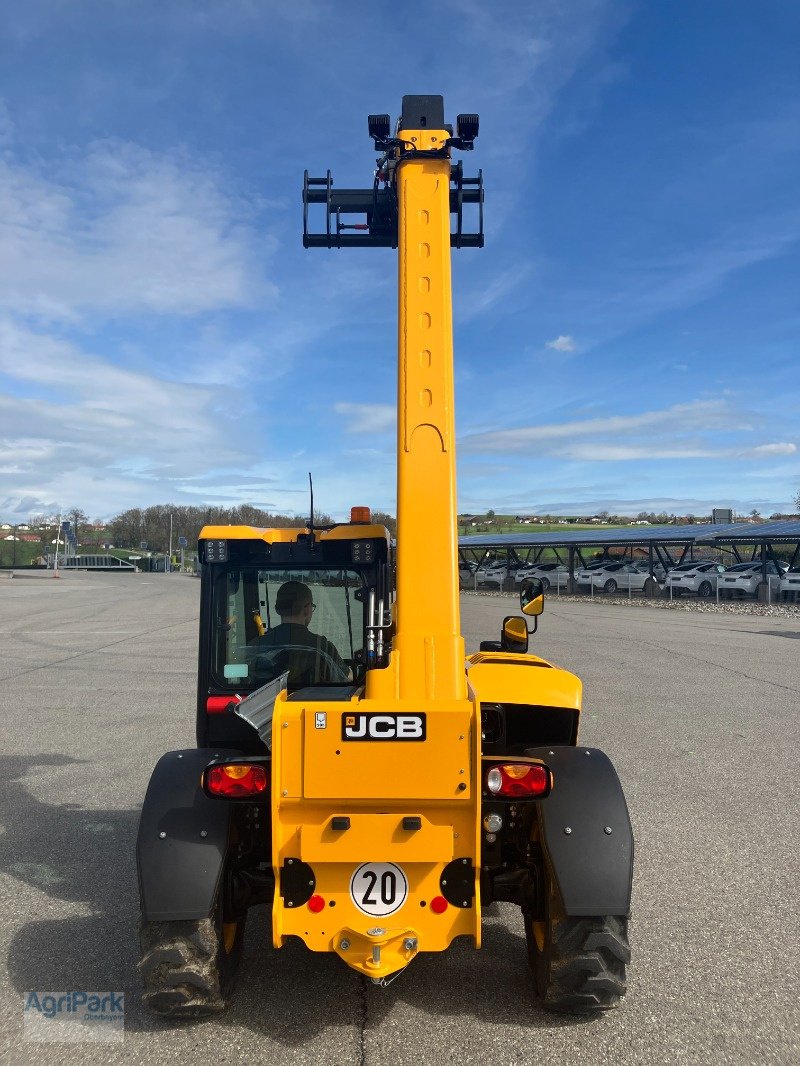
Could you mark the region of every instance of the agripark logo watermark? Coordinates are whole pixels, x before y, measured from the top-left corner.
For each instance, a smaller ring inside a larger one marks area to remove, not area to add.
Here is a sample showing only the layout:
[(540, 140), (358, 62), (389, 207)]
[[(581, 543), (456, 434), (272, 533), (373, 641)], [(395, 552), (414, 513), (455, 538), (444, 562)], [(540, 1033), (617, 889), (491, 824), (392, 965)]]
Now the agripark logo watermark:
[(24, 1039), (43, 1042), (122, 1042), (124, 1038), (124, 992), (93, 992), (75, 990), (66, 992), (28, 991), (23, 998)]

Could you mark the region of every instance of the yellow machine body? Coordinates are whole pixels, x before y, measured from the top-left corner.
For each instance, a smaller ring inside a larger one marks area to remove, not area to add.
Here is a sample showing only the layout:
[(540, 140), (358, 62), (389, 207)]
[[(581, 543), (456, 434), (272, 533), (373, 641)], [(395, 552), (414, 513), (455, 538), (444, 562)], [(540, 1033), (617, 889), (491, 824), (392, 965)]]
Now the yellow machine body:
[[(470, 683), (478, 693), (481, 702), (526, 706), (532, 705), (553, 708), (563, 708), (581, 712), (582, 683), (576, 675), (561, 669), (536, 655), (505, 652), (480, 652), (472, 655), (467, 659)], [(536, 670), (535, 679), (531, 679), (532, 668)]]
[[(470, 870), (477, 870), (480, 794), (478, 776), (480, 761), (470, 704), (454, 700), (448, 705), (353, 698), (349, 703), (291, 702), (278, 698), (273, 719), (272, 814), (273, 864), (277, 877), (284, 876), (288, 864), (299, 860), (314, 871), (316, 892), (325, 904), (316, 914), (306, 905), (293, 907), (276, 891), (273, 906), (274, 946), (282, 946), (285, 936), (298, 936), (314, 951), (336, 951), (350, 966), (378, 980), (402, 968), (419, 950), (442, 951), (456, 936), (467, 935), (480, 945), (480, 901), (477, 880), (466, 907), (449, 905), (443, 913), (436, 913), (430, 903), (442, 894), (440, 881), (444, 867), (455, 859), (467, 860)], [(359, 743), (342, 741), (342, 721), (350, 715), (374, 712), (397, 714), (428, 709), (426, 741), (419, 745), (400, 742)], [(375, 917), (360, 910), (352, 898), (351, 881), (357, 868), (370, 861), (398, 866), (408, 882), (406, 901), (396, 913)], [(350, 827), (344, 832), (333, 829), (333, 817), (347, 817)], [(420, 829), (404, 830), (403, 818), (418, 816)], [(317, 728), (324, 714), (327, 728)]]
[[(520, 705), (535, 703), (579, 709), (579, 679), (534, 657), (498, 653), (473, 655), (467, 661), (461, 632), (457, 565), (455, 437), (450, 257), (450, 157), (443, 149), (449, 135), (445, 129), (415, 129), (402, 132), (402, 140), (414, 150), (397, 164), (398, 240), (398, 400), (397, 461), (398, 517), (396, 591), (388, 666), (367, 671), (365, 685), (346, 700), (326, 700), (324, 691), (278, 695), (272, 716), (271, 857), (277, 889), (273, 901), (273, 942), (277, 948), (294, 935), (315, 951), (335, 951), (349, 966), (378, 981), (398, 972), (420, 951), (443, 951), (458, 936), (468, 936), (477, 948), (481, 939), (480, 865), (482, 782), (481, 755), (481, 699)], [(359, 905), (352, 882), (363, 864), (389, 864), (406, 880), (405, 902), (391, 913), (375, 915)], [(346, 726), (373, 715), (390, 724), (407, 715), (425, 718), (425, 742), (377, 738), (364, 743), (347, 739)], [(204, 528), (201, 539), (260, 539), (270, 544), (291, 542), (309, 530), (217, 526)], [(381, 526), (343, 525), (315, 536), (340, 539), (386, 536)], [(463, 900), (447, 878), (459, 869)], [(307, 878), (304, 891), (292, 891), (298, 876)]]
[[(350, 966), (377, 980), (401, 969), (419, 950), (440, 951), (464, 934), (480, 945), (480, 717), (478, 703), (467, 687), (456, 570), (454, 425), (449, 223), (450, 159), (418, 156), (399, 166), (398, 517), (397, 595), (389, 666), (368, 672), (365, 691), (347, 704), (277, 700), (273, 720), (273, 776), (272, 809), (273, 865), (278, 878), (288, 862), (297, 859), (314, 869), (316, 891), (326, 903), (319, 913), (288, 906), (278, 891), (273, 903), (273, 936), (277, 946), (289, 935), (299, 936), (314, 951), (336, 951)], [(408, 880), (407, 900), (396, 913), (380, 918), (366, 914), (354, 904), (350, 888), (354, 871), (369, 860), (397, 865)], [(362, 743), (343, 740), (343, 718), (351, 714), (426, 715), (425, 742), (385, 741)], [(442, 894), (443, 869), (455, 859), (472, 871), (469, 898), (437, 914), (430, 903)], [(408, 130), (402, 137), (420, 149), (445, 143), (445, 130)], [(349, 817), (351, 827), (343, 833), (330, 828), (332, 817)], [(418, 817), (422, 828), (412, 831), (402, 829), (403, 817)], [(315, 728), (323, 715), (327, 728)]]
[[(314, 952), (335, 953), (359, 974), (386, 985), (421, 952), (442, 952), (459, 936), (481, 947), (481, 906), (503, 901), (520, 907), (538, 998), (549, 1009), (585, 1012), (615, 1006), (624, 994), (634, 846), (629, 816), (617, 775), (602, 751), (576, 748), (583, 687), (577, 677), (526, 651), (543, 606), (542, 582), (522, 583), (519, 615), (505, 617), (499, 636), (468, 657), (460, 628), (450, 248), (483, 246), (483, 177), (467, 178), (450, 153), (472, 149), (479, 116), (460, 113), (454, 127), (446, 126), (441, 96), (406, 96), (394, 133), (389, 115), (370, 115), (367, 124), (380, 158), (370, 188), (334, 190), (331, 176), (304, 179), (304, 246), (398, 248), (397, 505), (396, 549), (385, 527), (371, 523), (368, 508), (353, 507), (350, 523), (315, 529), (312, 495), (309, 524), (298, 528), (209, 525), (200, 533), (200, 621), (197, 699), (197, 751), (166, 753), (147, 787), (137, 848), (143, 923), (141, 968), (147, 1004), (164, 1016), (191, 1017), (224, 1009), (241, 952), (247, 911), (270, 902), (274, 947), (296, 937)], [(197, 958), (197, 921), (217, 943), (214, 967)], [(325, 231), (308, 229), (309, 204), (325, 206)], [(478, 232), (463, 227), (463, 204), (478, 206)]]

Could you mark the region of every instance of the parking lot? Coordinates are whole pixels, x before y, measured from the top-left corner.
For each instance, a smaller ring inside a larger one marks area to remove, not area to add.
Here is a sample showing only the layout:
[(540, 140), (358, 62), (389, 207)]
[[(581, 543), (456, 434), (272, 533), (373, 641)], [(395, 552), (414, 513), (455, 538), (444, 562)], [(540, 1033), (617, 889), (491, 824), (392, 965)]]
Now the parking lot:
[[(631, 811), (637, 845), (628, 996), (618, 1011), (589, 1020), (550, 1016), (537, 1009), (527, 968), (521, 919), (514, 908), (495, 904), (486, 915), (484, 949), (458, 944), (442, 956), (422, 955), (389, 989), (374, 989), (332, 956), (312, 954), (300, 945), (271, 950), (268, 913), (252, 914), (237, 994), (230, 1012), (213, 1020), (168, 1025), (141, 1010), (136, 973), (137, 888), (134, 852), (138, 812), (152, 767), (165, 749), (194, 746), (195, 668), (199, 582), (179, 575), (67, 573), (59, 579), (39, 573), (0, 581), (3, 831), (0, 840), (3, 961), (0, 1057), (10, 1063), (159, 1063), (170, 1059), (215, 1062), (377, 1064), (412, 1063), (794, 1063), (800, 1060), (798, 875), (800, 617), (668, 611), (550, 597), (530, 649), (579, 674), (584, 683), (583, 743), (604, 748), (617, 766)], [(126, 991), (124, 1044), (46, 1045), (23, 1040), (22, 1005), (25, 991), (73, 989)], [(469, 650), (498, 635), (503, 616), (515, 610), (514, 596), (463, 597), (463, 626)]]

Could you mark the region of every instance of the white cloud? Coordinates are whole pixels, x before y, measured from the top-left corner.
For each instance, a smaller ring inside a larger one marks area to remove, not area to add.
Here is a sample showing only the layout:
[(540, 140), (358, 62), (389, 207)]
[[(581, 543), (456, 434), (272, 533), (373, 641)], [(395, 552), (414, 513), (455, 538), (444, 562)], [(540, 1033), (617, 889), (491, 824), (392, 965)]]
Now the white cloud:
[[(259, 277), (252, 221), (254, 206), (222, 190), (220, 177), (182, 153), (158, 154), (129, 143), (97, 142), (83, 159), (61, 162), (57, 178), (0, 158), (0, 307), (18, 315), (32, 315), (53, 320), (71, 320), (89, 314), (191, 314), (203, 311), (244, 307), (274, 295), (276, 288)], [(258, 253), (261, 258), (274, 244), (260, 240)]]
[(484, 278), (480, 285), (458, 297), (456, 318), (459, 323), (469, 321), (487, 312), (500, 303), (507, 301), (513, 291), (523, 283), (530, 273), (530, 268), (524, 265), (516, 264), (506, 269), (498, 271), (488, 279)]
[(461, 454), (486, 456), (500, 454), (509, 456), (522, 454), (585, 463), (609, 463), (639, 461), (727, 460), (737, 462), (796, 455), (798, 447), (789, 441), (751, 444), (745, 438), (765, 421), (736, 409), (726, 397), (676, 405), (660, 410), (577, 420), (470, 434), (459, 439)]
[(796, 453), (798, 449), (794, 443), (786, 442), (779, 442), (777, 443), (770, 443), (757, 446), (751, 449), (746, 454), (752, 457), (768, 456), (775, 455), (792, 455)]
[(669, 443), (661, 441), (653, 444), (633, 444), (629, 445), (599, 442), (569, 445), (560, 452), (563, 457), (576, 460), (601, 461), (655, 460), (676, 459), (756, 459), (779, 455), (794, 455), (798, 448), (792, 443), (771, 443), (743, 449), (732, 446), (722, 446), (697, 443)]
[(348, 420), (347, 431), (351, 433), (382, 433), (394, 428), (396, 424), (396, 410), (394, 406), (386, 404), (360, 404), (342, 402), (334, 404), (334, 411)]
[(459, 445), (464, 449), (473, 452), (512, 452), (527, 451), (532, 447), (548, 441), (572, 441), (576, 436), (589, 437), (615, 436), (656, 430), (663, 434), (673, 435), (679, 433), (728, 428), (750, 429), (741, 419), (741, 415), (731, 410), (725, 400), (700, 400), (689, 403), (676, 405), (666, 409), (630, 415), (619, 415), (553, 424), (547, 424), (474, 434), (464, 437)]
[(560, 335), (553, 340), (546, 343), (546, 348), (561, 352), (575, 352), (575, 345), (573, 337), (569, 335)]
[(717, 449), (693, 445), (673, 446), (657, 444), (649, 446), (636, 444), (630, 445), (609, 444), (597, 442), (565, 446), (559, 453), (562, 457), (582, 461), (599, 461), (612, 462), (616, 461), (714, 458), (731, 454), (729, 449)]
[[(0, 371), (13, 379), (21, 396), (0, 395), (0, 494), (12, 499), (34, 498), (46, 509), (54, 499), (66, 504), (78, 501), (86, 510), (105, 514), (142, 496), (142, 485), (162, 491), (165, 480), (181, 492), (184, 480), (229, 468), (246, 472), (255, 462), (245, 439), (229, 433), (230, 419), (218, 417), (220, 399), (217, 387), (173, 382), (118, 367), (67, 342), (39, 334), (7, 321), (0, 323)], [(226, 402), (237, 404), (235, 394), (226, 396)], [(26, 394), (45, 388), (44, 396)], [(13, 509), (7, 500), (5, 510)]]

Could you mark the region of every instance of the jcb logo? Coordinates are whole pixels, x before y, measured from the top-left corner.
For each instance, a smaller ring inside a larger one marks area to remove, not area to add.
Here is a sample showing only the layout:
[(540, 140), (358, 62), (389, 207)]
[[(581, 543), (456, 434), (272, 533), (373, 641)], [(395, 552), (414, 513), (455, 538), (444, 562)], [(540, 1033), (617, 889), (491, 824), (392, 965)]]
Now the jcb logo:
[(342, 739), (354, 741), (424, 741), (426, 734), (426, 717), (424, 713), (394, 715), (373, 713), (342, 715)]

